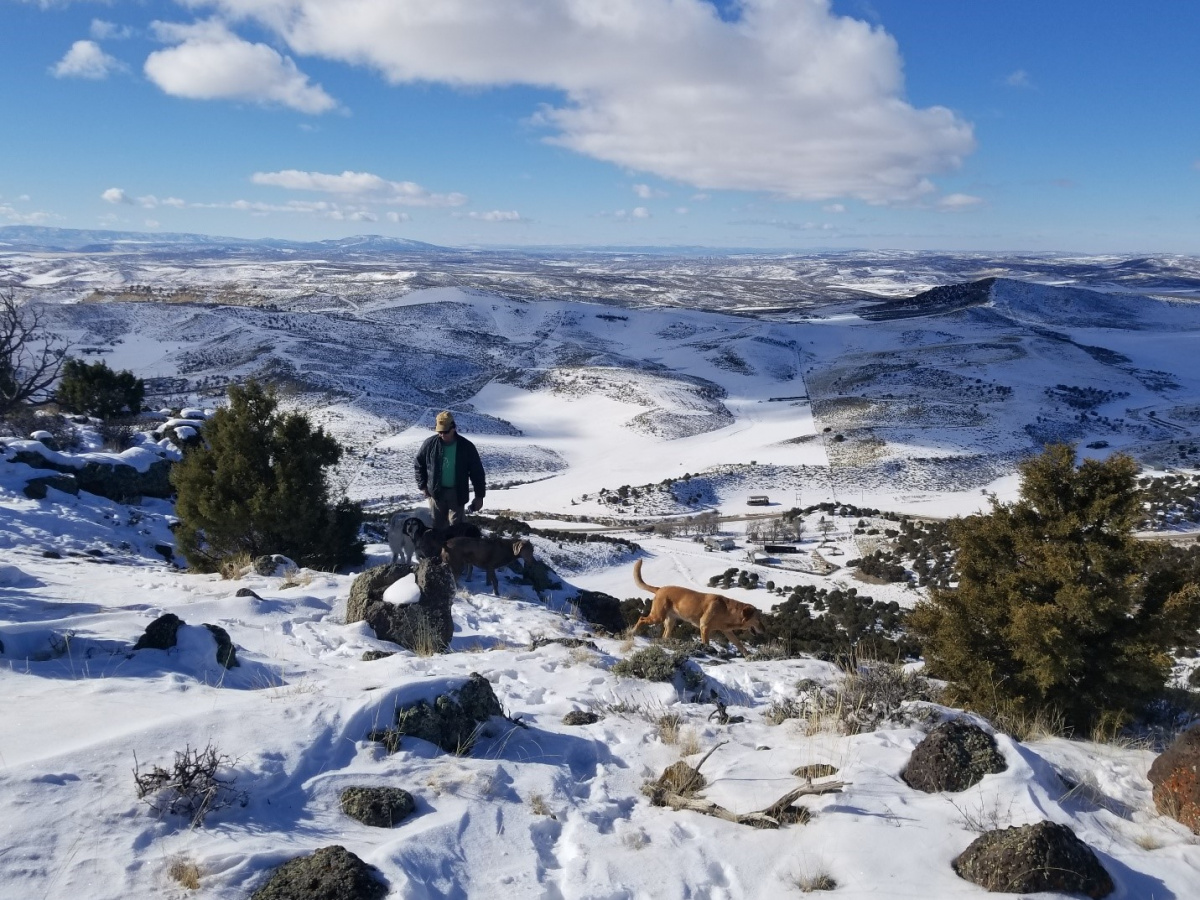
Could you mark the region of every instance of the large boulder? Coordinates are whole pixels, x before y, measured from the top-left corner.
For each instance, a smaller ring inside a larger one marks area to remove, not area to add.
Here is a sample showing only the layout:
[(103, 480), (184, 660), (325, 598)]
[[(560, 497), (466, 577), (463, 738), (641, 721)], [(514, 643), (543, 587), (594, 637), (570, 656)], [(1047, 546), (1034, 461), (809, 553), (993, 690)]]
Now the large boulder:
[(347, 622), (366, 621), (380, 640), (390, 641), (422, 655), (447, 651), (453, 635), (452, 603), (455, 591), (453, 575), (449, 567), (438, 557), (422, 559), (414, 574), (420, 593), (417, 603), (398, 605), (384, 601), (383, 592), (412, 569), (406, 565), (383, 565), (368, 570), (355, 578), (347, 606)]
[(1005, 771), (1007, 766), (992, 736), (978, 726), (964, 720), (953, 720), (941, 724), (932, 730), (915, 748), (901, 777), (911, 788), (927, 792), (963, 791), (977, 783), (986, 775)]
[(415, 801), (412, 795), (403, 789), (387, 787), (350, 787), (341, 792), (340, 799), (341, 808), (346, 815), (371, 827), (391, 828), (398, 824), (415, 810)]
[(1095, 899), (1105, 897), (1114, 890), (1113, 881), (1092, 850), (1066, 826), (1049, 822), (987, 832), (975, 840), (951, 865), (959, 876), (992, 892), (1016, 893), (1056, 892), (1082, 895)]
[(389, 586), (412, 571), (408, 565), (389, 564), (369, 568), (354, 579), (350, 589), (345, 622), (349, 624), (365, 620), (367, 607), (373, 603), (382, 602), (382, 595)]
[(267, 882), (253, 894), (251, 900), (381, 900), (388, 894), (388, 888), (375, 869), (341, 846), (335, 845), (317, 850), (309, 856), (295, 858), (277, 868)]
[(397, 720), (394, 728), (370, 732), (369, 739), (383, 742), (391, 752), (399, 748), (401, 737), (408, 735), (429, 741), (447, 752), (461, 755), (469, 752), (484, 724), (493, 716), (503, 716), (503, 710), (487, 680), (478, 673), (472, 673), (463, 684), (437, 697), (432, 704), (422, 700), (397, 710)]
[(1200, 725), (1196, 725), (1180, 735), (1167, 750), (1156, 758), (1149, 771), (1148, 777), (1153, 789), (1153, 797), (1157, 810), (1162, 814), (1174, 818), (1200, 835)]
[(23, 490), (26, 497), (30, 499), (41, 500), (46, 498), (50, 488), (74, 495), (78, 495), (79, 485), (73, 475), (62, 473), (32, 478), (27, 482)]

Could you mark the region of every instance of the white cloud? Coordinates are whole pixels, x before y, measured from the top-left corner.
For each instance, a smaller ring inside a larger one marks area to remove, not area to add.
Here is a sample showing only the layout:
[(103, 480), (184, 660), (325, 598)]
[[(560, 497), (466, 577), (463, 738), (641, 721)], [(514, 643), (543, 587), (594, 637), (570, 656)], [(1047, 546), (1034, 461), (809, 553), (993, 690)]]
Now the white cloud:
[(651, 212), (645, 207), (638, 206), (630, 210), (621, 209), (616, 211), (611, 215), (615, 218), (622, 221), (628, 221), (632, 219), (643, 220), (652, 218)]
[(520, 222), (525, 221), (518, 211), (512, 210), (507, 211), (499, 210), (493, 210), (486, 212), (478, 212), (474, 211), (466, 213), (466, 218), (483, 221), (494, 222)]
[(157, 220), (149, 218), (144, 220), (144, 226), (152, 229), (160, 227), (161, 223)]
[(133, 28), (98, 19), (93, 19), (89, 29), (90, 36), (96, 40), (126, 39), (134, 34)]
[(407, 213), (392, 211), (386, 212), (386, 217), (389, 222), (395, 223), (399, 223), (411, 221), (411, 216)]
[(679, 215), (687, 215), (690, 211), (688, 207), (685, 206), (675, 207), (675, 213)]
[(944, 196), (937, 201), (937, 207), (941, 210), (947, 212), (963, 211), (980, 206), (985, 202), (982, 198), (962, 193), (953, 193)]
[(291, 58), (283, 56), (269, 45), (244, 41), (220, 22), (208, 21), (190, 25), (156, 22), (152, 26), (159, 39), (177, 45), (150, 53), (143, 66), (146, 76), (167, 94), (192, 99), (225, 99), (284, 106), (309, 114), (325, 113), (338, 107), (337, 102), (318, 85), (310, 84), (307, 76), (299, 70)]
[(106, 190), (102, 193), (101, 198), (109, 203), (116, 204), (129, 204), (133, 202), (127, 195), (123, 189), (113, 187)]
[(839, 203), (823, 205), (822, 209), (823, 211), (834, 214), (840, 214), (846, 212), (846, 205)]
[(293, 52), (372, 67), (394, 83), (441, 83), (465, 87), (524, 84), (563, 91), (565, 103), (542, 108), (533, 119), (554, 130), (547, 140), (585, 155), (708, 190), (737, 188), (815, 202), (850, 196), (871, 203), (909, 203), (934, 191), (929, 176), (956, 169), (975, 146), (971, 125), (944, 107), (915, 108), (905, 100), (901, 57), (895, 40), (878, 26), (832, 13), (829, 0), (741, 0), (733, 17), (722, 18), (709, 0), (491, 0), (481, 3), (451, 0), (188, 0), (192, 6), (213, 7), (234, 19), (249, 18), (279, 34)]
[(104, 79), (113, 72), (122, 70), (124, 66), (118, 60), (104, 52), (96, 42), (89, 40), (81, 40), (74, 42), (63, 58), (50, 69), (56, 78), (82, 78), (96, 80)]
[(52, 214), (42, 211), (22, 212), (8, 204), (0, 203), (0, 217), (7, 221), (15, 222), (21, 224), (37, 225), (55, 218)]
[(459, 193), (439, 194), (430, 192), (416, 183), (391, 181), (370, 173), (345, 171), (339, 175), (295, 170), (284, 170), (276, 172), (259, 172), (252, 175), (252, 183), (290, 189), (356, 197), (364, 200), (401, 205), (431, 207), (460, 206), (467, 201), (466, 195)]
[(640, 198), (645, 199), (661, 198), (668, 196), (666, 192), (660, 189), (653, 188), (646, 184), (636, 184), (632, 185), (634, 193)]
[(1033, 88), (1034, 85), (1027, 71), (1023, 69), (1017, 69), (1008, 75), (1005, 79), (1005, 84), (1010, 87), (1021, 88)]

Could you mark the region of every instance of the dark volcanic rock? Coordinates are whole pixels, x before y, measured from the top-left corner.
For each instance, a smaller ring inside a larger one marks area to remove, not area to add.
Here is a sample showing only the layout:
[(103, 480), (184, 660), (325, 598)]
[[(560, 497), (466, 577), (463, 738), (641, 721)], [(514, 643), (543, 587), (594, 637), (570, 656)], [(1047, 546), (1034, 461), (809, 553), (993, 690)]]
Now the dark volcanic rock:
[(239, 666), (234, 646), (228, 632), (223, 628), (213, 624), (205, 623), (204, 627), (210, 631), (217, 643), (216, 660), (227, 669)]
[(335, 845), (317, 850), (309, 856), (293, 859), (277, 868), (267, 882), (253, 894), (251, 900), (381, 900), (388, 894), (388, 888), (375, 869), (341, 846)]
[(185, 623), (179, 617), (172, 613), (166, 613), (156, 619), (147, 626), (143, 634), (134, 645), (134, 650), (147, 649), (155, 649), (166, 650), (172, 648), (176, 645), (178, 629)]
[(599, 591), (582, 590), (571, 602), (578, 608), (581, 616), (590, 623), (612, 635), (619, 635), (625, 631), (627, 624), (622, 616), (620, 602), (617, 598)]
[(371, 567), (356, 577), (352, 583), (347, 603), (346, 625), (365, 620), (367, 607), (374, 602), (382, 602), (383, 592), (395, 582), (412, 571), (410, 566), (397, 564)]
[(115, 459), (110, 462), (88, 461), (81, 468), (50, 461), (38, 453), (30, 451), (17, 451), (12, 461), (23, 463), (34, 468), (49, 469), (64, 473), (72, 477), (80, 490), (99, 495), (115, 501), (124, 503), (137, 502), (144, 496), (167, 498), (174, 494), (169, 478), (171, 464), (170, 460), (161, 460), (151, 463), (146, 472), (140, 472), (132, 465)]
[(563, 724), (569, 726), (581, 726), (593, 724), (599, 721), (601, 717), (594, 712), (582, 710), (572, 710), (565, 715), (562, 720)]
[(362, 655), (361, 659), (368, 662), (386, 658), (395, 655), (395, 651), (367, 650)]
[(1153, 797), (1157, 809), (1161, 814), (1174, 818), (1200, 835), (1200, 724), (1179, 735), (1167, 750), (1156, 758), (1149, 771), (1148, 778), (1153, 788)]
[(392, 729), (374, 731), (367, 737), (385, 744), (391, 753), (399, 747), (401, 737), (407, 735), (429, 741), (447, 752), (462, 754), (469, 752), (478, 735), (480, 727), (493, 716), (503, 716), (503, 711), (488, 681), (477, 673), (472, 673), (462, 685), (437, 697), (432, 705), (424, 701), (397, 710), (397, 725)]
[(943, 723), (932, 730), (915, 748), (901, 777), (910, 787), (927, 792), (962, 791), (977, 783), (986, 775), (1005, 771), (1007, 766), (996, 745), (994, 738), (978, 726), (962, 720), (955, 720)]
[(26, 497), (30, 499), (40, 500), (45, 499), (49, 488), (53, 488), (77, 496), (79, 489), (78, 483), (72, 475), (64, 474), (51, 475), (33, 478), (28, 481), (23, 490)]
[(415, 810), (415, 801), (412, 795), (403, 789), (384, 787), (351, 787), (342, 792), (340, 798), (341, 808), (346, 815), (372, 827), (390, 828), (398, 824)]
[(1051, 822), (1042, 822), (1037, 824), (988, 832), (976, 839), (952, 864), (957, 875), (992, 892), (1018, 893), (1053, 892), (1081, 894), (1094, 899), (1107, 896), (1115, 888), (1112, 880), (1091, 849), (1076, 837), (1069, 827)]

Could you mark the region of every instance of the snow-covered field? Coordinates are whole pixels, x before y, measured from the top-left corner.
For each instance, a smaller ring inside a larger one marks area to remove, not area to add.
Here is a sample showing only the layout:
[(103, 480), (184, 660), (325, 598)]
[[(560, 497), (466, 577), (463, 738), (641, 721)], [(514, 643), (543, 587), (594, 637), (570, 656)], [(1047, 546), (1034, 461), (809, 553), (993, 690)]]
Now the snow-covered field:
[[(44, 501), (25, 497), (28, 466), (0, 461), (0, 896), (16, 898), (249, 897), (279, 862), (336, 843), (377, 867), (397, 898), (768, 898), (798, 896), (805, 880), (827, 873), (843, 898), (982, 896), (949, 868), (980, 827), (1063, 822), (1093, 849), (1127, 900), (1198, 896), (1200, 844), (1187, 829), (1155, 813), (1146, 777), (1151, 751), (1063, 739), (996, 740), (1009, 768), (961, 794), (919, 794), (898, 777), (929, 721), (959, 712), (923, 702), (878, 730), (858, 735), (771, 719), (779, 704), (801, 697), (800, 681), (836, 685), (843, 674), (820, 660), (708, 657), (697, 661), (704, 680), (688, 688), (613, 675), (613, 663), (648, 644), (597, 637), (566, 603), (578, 589), (635, 597), (631, 550), (534, 540), (565, 585), (544, 600), (502, 576), (502, 597), (490, 595), (479, 572), (455, 599), (452, 652), (424, 658), (405, 651), (366, 663), (364, 651), (397, 649), (343, 618), (353, 573), (294, 572), (229, 580), (178, 571), (153, 549), (171, 540), (168, 502), (128, 506), (50, 489)], [(916, 588), (859, 583), (849, 574), (787, 573), (746, 561), (743, 521), (723, 525), (738, 548), (727, 552), (632, 530), (652, 513), (746, 515), (751, 494), (770, 494), (768, 513), (827, 501), (937, 516), (968, 513), (1015, 493), (1014, 462), (1050, 435), (1132, 451), (1148, 462), (1194, 468), (1200, 373), (1193, 364), (1200, 327), (1197, 307), (1138, 299), (1117, 328), (1081, 308), (1079, 299), (1004, 286), (987, 305), (946, 316), (869, 322), (849, 312), (790, 323), (680, 309), (630, 309), (554, 300), (534, 303), (448, 288), (380, 298), (333, 310), (121, 303), (60, 306), (61, 333), (117, 367), (173, 382), (176, 400), (210, 404), (224, 377), (268, 373), (291, 385), (284, 402), (306, 409), (351, 447), (339, 483), (376, 511), (412, 504), (411, 454), (439, 409), (449, 407), (479, 447), (493, 483), (484, 512), (504, 509), (551, 527), (587, 528), (577, 517), (629, 521), (649, 582), (700, 586), (732, 566), (791, 584), (849, 588), (909, 607)], [(510, 720), (494, 718), (470, 754), (456, 757), (410, 737), (391, 755), (366, 734), (392, 721), (396, 707), (477, 671), (488, 679)], [(693, 762), (721, 743), (704, 767), (707, 798), (739, 813), (763, 808), (800, 783), (797, 766), (833, 765), (845, 790), (803, 799), (813, 821), (770, 831), (651, 806), (640, 787), (682, 756)], [(170, 765), (177, 750), (216, 746), (247, 800), (210, 815), (201, 828), (155, 812), (135, 794), (134, 766)], [(365, 827), (340, 812), (339, 791), (360, 785), (401, 787), (416, 796), (417, 812), (392, 830)], [(166, 611), (186, 621), (175, 650), (131, 649), (147, 624)], [(837, 519), (825, 543), (844, 559), (864, 551), (849, 519)], [(228, 631), (242, 665), (225, 671), (205, 623)], [(779, 596), (735, 587), (727, 593), (768, 610)], [(200, 886), (188, 890), (168, 874), (181, 863), (195, 864)], [(588, 638), (595, 647), (531, 646), (537, 638)], [(563, 725), (570, 710), (599, 712), (595, 725)], [(713, 696), (746, 721), (717, 725)], [(623, 486), (639, 489), (627, 505), (598, 497)], [(369, 544), (368, 566), (390, 560), (386, 544)], [(678, 716), (678, 735), (660, 725), (663, 716)], [(815, 514), (803, 545), (817, 547)]]

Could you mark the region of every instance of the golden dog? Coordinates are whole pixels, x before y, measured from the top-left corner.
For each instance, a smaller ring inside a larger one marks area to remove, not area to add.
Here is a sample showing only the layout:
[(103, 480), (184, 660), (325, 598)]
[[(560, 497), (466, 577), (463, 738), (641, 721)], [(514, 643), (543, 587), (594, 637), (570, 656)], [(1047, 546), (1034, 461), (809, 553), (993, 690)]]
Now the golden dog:
[(700, 592), (686, 587), (671, 585), (656, 587), (644, 582), (641, 576), (642, 560), (636, 560), (633, 571), (637, 586), (654, 594), (649, 614), (639, 618), (633, 629), (635, 635), (645, 625), (663, 625), (663, 638), (669, 640), (674, 621), (679, 619), (699, 628), (702, 643), (707, 645), (711, 633), (715, 631), (720, 633), (746, 657), (746, 650), (736, 633), (742, 630), (757, 634), (765, 633), (759, 610), (752, 605), (717, 594)]

